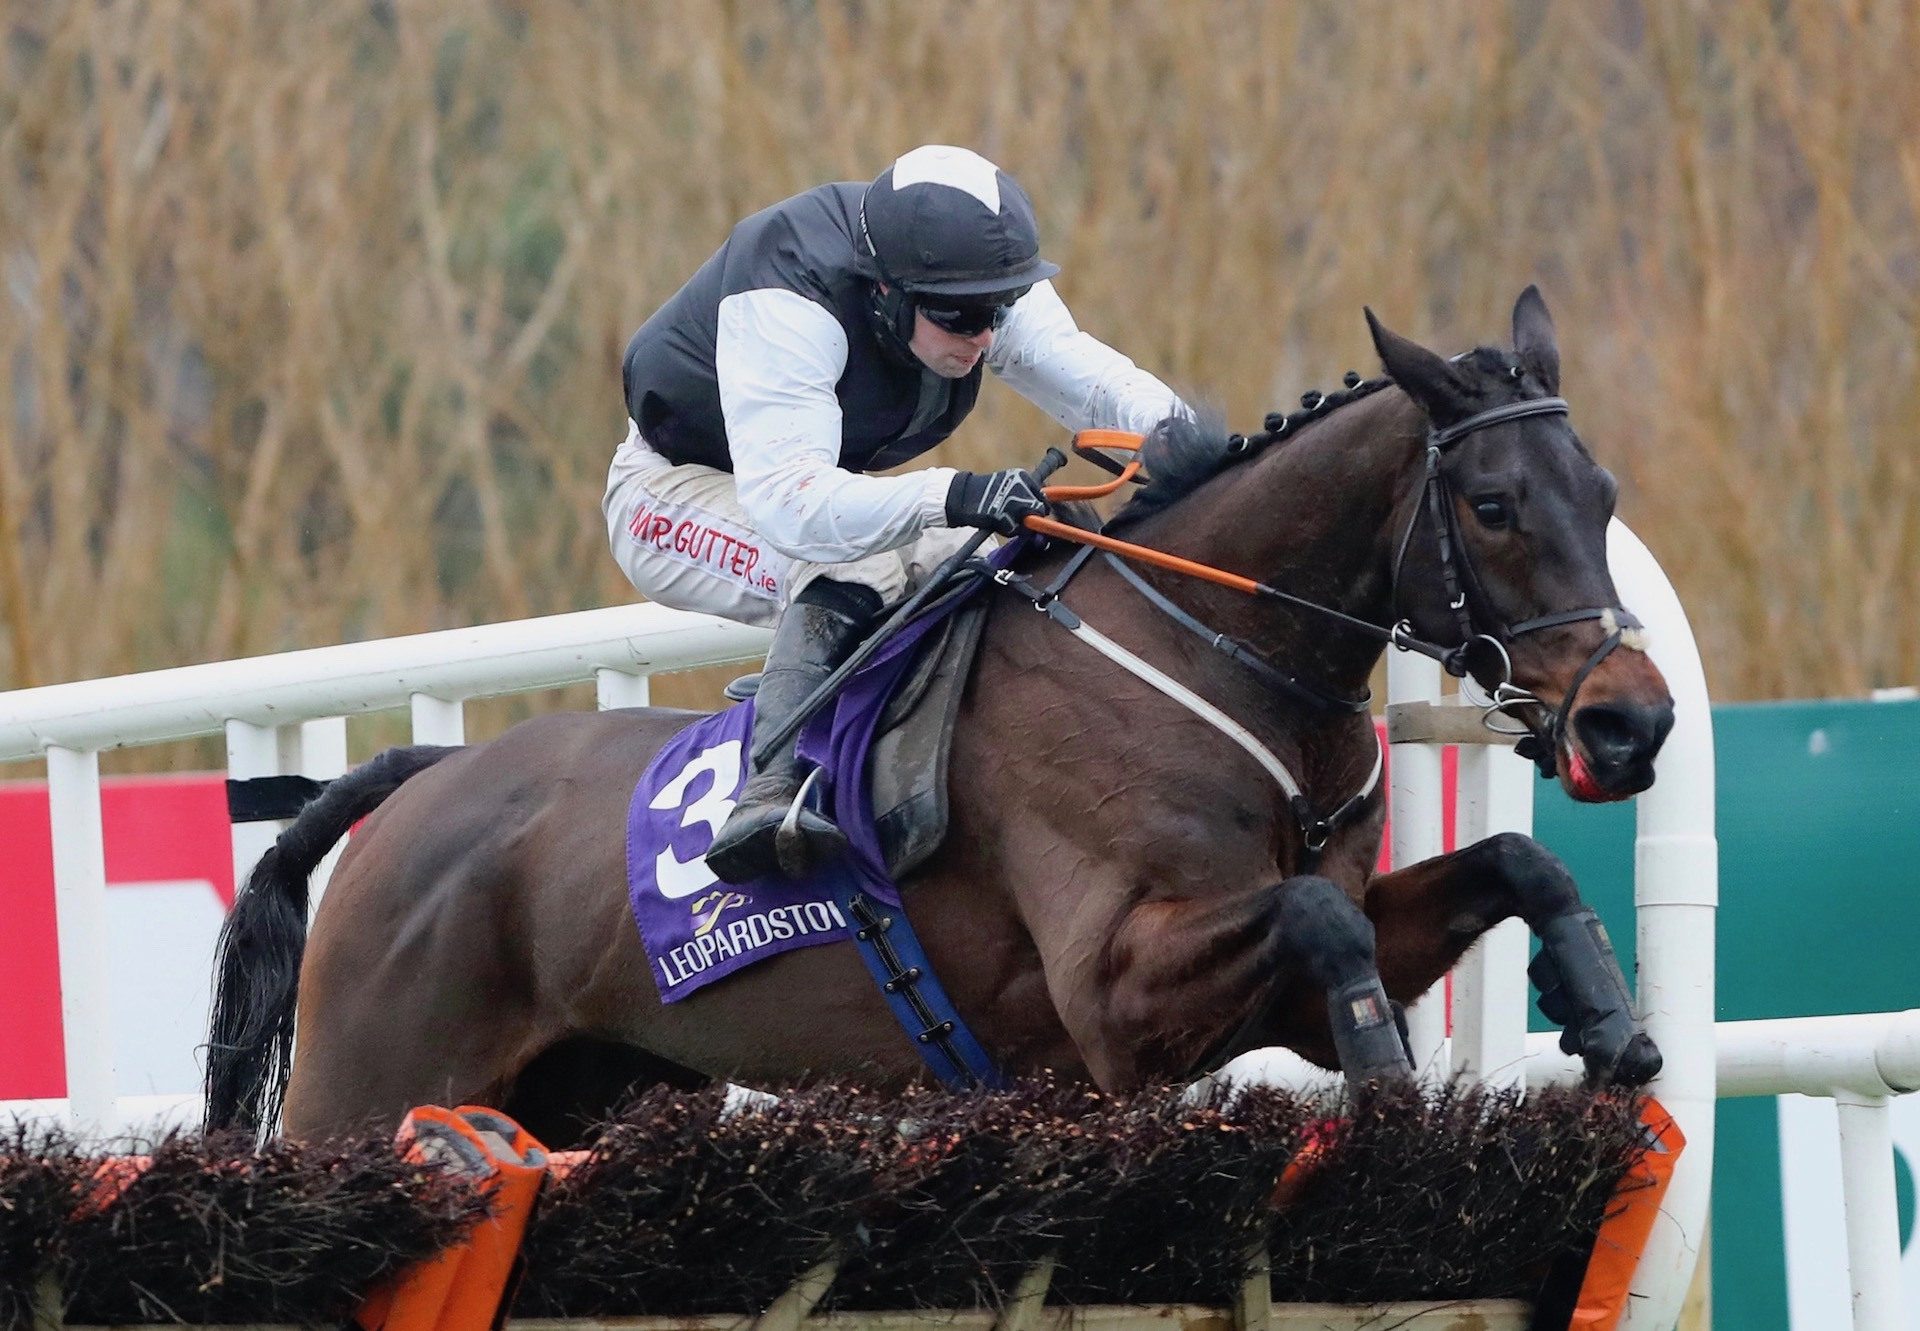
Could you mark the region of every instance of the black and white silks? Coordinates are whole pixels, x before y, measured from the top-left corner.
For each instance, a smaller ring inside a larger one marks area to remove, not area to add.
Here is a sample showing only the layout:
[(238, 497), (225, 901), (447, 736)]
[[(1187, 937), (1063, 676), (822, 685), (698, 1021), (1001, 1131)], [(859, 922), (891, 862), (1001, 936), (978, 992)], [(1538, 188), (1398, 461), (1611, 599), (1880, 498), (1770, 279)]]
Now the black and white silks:
[[(947, 438), (975, 405), (983, 368), (951, 381), (886, 355), (869, 325), (867, 279), (859, 273), (853, 239), (864, 182), (821, 185), (742, 221), (715, 255), (633, 336), (622, 365), (628, 411), (651, 447), (668, 459), (734, 472), (740, 504), (766, 543), (791, 557), (825, 564), (850, 561), (906, 545), (928, 527), (946, 526), (945, 503), (955, 472), (936, 467), (893, 478), (861, 474), (907, 462)], [(1066, 427), (1145, 430), (1183, 405), (1166, 385), (1078, 327), (1050, 282), (1041, 282), (1014, 306), (982, 364)]]

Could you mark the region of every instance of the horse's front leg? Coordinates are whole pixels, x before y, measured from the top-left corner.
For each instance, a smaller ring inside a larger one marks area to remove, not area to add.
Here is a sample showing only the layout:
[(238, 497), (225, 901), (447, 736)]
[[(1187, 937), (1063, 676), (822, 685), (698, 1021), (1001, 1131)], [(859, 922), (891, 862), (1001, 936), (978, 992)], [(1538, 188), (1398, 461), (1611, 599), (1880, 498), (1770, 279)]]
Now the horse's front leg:
[(1376, 928), (1379, 968), (1395, 1001), (1411, 1002), (1434, 984), (1482, 934), (1507, 918), (1521, 917), (1542, 944), (1528, 973), (1540, 991), (1540, 1010), (1562, 1027), (1561, 1048), (1582, 1058), (1591, 1084), (1641, 1085), (1659, 1072), (1662, 1056), (1634, 1018), (1628, 988), (1611, 944), (1596, 914), (1585, 904), (1565, 863), (1535, 840), (1516, 833), (1503, 833), (1458, 851), (1377, 878), (1369, 885), (1364, 909)]
[(1116, 934), (1111, 954), (1114, 962), (1104, 997), (1102, 1031), (1139, 1073), (1167, 1077), (1190, 1076), (1206, 1065), (1258, 1044), (1280, 1042), (1333, 1059), (1352, 1082), (1409, 1077), (1412, 1066), (1375, 960), (1375, 927), (1347, 893), (1324, 876), (1296, 875), (1268, 888), (1224, 898), (1149, 901), (1134, 907)]

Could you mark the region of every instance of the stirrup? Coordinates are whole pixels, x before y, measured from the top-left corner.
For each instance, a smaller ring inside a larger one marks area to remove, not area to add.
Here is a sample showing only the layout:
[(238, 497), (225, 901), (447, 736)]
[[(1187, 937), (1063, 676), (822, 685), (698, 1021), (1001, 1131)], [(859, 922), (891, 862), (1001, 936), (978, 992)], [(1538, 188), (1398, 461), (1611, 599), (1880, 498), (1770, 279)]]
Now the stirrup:
[[(848, 840), (838, 827), (821, 815), (807, 808), (806, 802), (824, 770), (816, 766), (803, 780), (774, 834), (775, 857), (783, 874), (790, 878), (801, 877), (822, 860), (844, 851)], [(801, 819), (806, 814), (812, 814), (812, 826), (804, 826)]]

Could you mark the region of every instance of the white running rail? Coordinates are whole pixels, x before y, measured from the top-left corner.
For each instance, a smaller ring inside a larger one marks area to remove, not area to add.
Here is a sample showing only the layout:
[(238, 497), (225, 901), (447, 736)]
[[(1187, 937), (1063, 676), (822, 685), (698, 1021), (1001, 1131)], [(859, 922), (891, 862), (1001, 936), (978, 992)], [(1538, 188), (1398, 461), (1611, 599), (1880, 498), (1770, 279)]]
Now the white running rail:
[[(652, 604), (640, 604), (0, 693), (0, 762), (44, 757), (49, 782), (67, 1100), (0, 1107), (63, 1115), (71, 1122), (119, 1132), (160, 1114), (177, 1121), (183, 1117), (181, 1097), (117, 1097), (109, 1007), (106, 886), (100, 807), (99, 751), (224, 733), (231, 778), (297, 773), (325, 779), (346, 770), (346, 716), (409, 707), (415, 743), (463, 743), (463, 703), (469, 699), (594, 681), (601, 707), (646, 705), (651, 674), (759, 657), (770, 637), (766, 631)], [(285, 824), (263, 821), (233, 827), (234, 881), (239, 885)]]

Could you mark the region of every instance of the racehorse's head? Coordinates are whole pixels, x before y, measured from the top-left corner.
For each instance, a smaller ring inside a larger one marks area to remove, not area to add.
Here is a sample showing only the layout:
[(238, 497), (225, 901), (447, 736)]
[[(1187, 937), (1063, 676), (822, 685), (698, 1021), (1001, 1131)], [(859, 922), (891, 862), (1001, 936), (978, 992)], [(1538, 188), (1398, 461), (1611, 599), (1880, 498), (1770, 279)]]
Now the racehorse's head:
[(1514, 306), (1512, 352), (1481, 348), (1449, 361), (1385, 328), (1367, 311), (1374, 342), (1388, 374), (1427, 415), (1431, 427), (1415, 481), (1400, 500), (1394, 579), (1395, 613), (1421, 638), (1466, 646), (1458, 660), (1508, 713), (1528, 725), (1532, 754), (1577, 800), (1622, 800), (1652, 785), (1654, 758), (1673, 724), (1672, 700), (1662, 675), (1645, 654), (1637, 621), (1619, 603), (1606, 558), (1606, 535), (1618, 487), (1576, 436), (1559, 393), (1559, 356), (1551, 318), (1537, 290), (1529, 286)]

